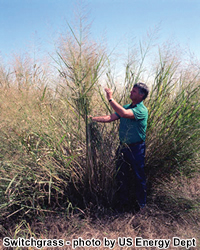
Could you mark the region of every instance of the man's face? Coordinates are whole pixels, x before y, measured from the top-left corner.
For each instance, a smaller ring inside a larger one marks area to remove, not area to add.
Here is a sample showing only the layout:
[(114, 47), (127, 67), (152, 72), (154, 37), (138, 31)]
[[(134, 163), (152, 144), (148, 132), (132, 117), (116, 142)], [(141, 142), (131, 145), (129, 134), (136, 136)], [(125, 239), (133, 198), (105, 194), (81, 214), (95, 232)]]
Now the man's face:
[(137, 100), (140, 95), (139, 93), (139, 89), (137, 87), (133, 87), (132, 91), (131, 89), (130, 99), (133, 100)]

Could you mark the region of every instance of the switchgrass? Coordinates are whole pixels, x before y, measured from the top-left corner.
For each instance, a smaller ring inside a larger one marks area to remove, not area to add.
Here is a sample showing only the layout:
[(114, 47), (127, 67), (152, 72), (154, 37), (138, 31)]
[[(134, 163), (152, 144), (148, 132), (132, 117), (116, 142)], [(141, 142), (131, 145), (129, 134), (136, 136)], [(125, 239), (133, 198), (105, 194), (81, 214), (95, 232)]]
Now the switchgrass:
[[(69, 216), (79, 211), (83, 216), (90, 215), (96, 218), (100, 215), (113, 213), (116, 189), (115, 182), (115, 154), (118, 144), (118, 122), (104, 125), (91, 122), (88, 118), (89, 114), (97, 115), (113, 112), (107, 103), (101, 85), (101, 76), (104, 69), (106, 54), (97, 44), (91, 41), (85, 36), (81, 25), (79, 37), (69, 25), (71, 36), (61, 40), (57, 53), (56, 61), (59, 74), (55, 76), (57, 85), (52, 87), (50, 76), (46, 70), (26, 60), (21, 62), (17, 60), (12, 72), (8, 71), (2, 66), (0, 72), (1, 85), (0, 100), (1, 109), (0, 132), (0, 207), (1, 215), (0, 219), (4, 228), (1, 233), (8, 230), (10, 221), (17, 221), (19, 229), (25, 226), (30, 234), (29, 225), (22, 222), (26, 220), (28, 224), (34, 216), (42, 220), (47, 214)], [(160, 183), (167, 183), (172, 175), (192, 177), (192, 173), (199, 171), (199, 120), (200, 114), (199, 103), (200, 81), (198, 68), (185, 68), (174, 58), (165, 57), (159, 50), (157, 63), (153, 65), (154, 71), (149, 73), (153, 80), (148, 82), (150, 89), (149, 96), (145, 103), (149, 110), (147, 141), (146, 167), (149, 189), (149, 201), (152, 207), (159, 202), (154, 197), (155, 191), (160, 189)], [(108, 75), (107, 84), (115, 89), (114, 96), (122, 104), (128, 102), (129, 92), (133, 84), (142, 80), (143, 74), (144, 61), (150, 46), (142, 51), (140, 43), (141, 61), (126, 65), (123, 91), (114, 82), (110, 71)], [(179, 209), (184, 206), (182, 200), (171, 192), (173, 199), (166, 198), (166, 206), (172, 205), (173, 209)], [(197, 200), (190, 200), (190, 210), (197, 212)]]
[[(80, 18), (79, 33), (78, 31), (77, 35), (69, 24), (70, 35), (67, 39), (61, 38), (61, 44), (57, 52), (59, 61), (56, 61), (59, 67), (58, 70), (60, 74), (64, 79), (64, 88), (66, 88), (68, 92), (67, 98), (63, 98), (66, 102), (71, 108), (74, 113), (78, 118), (78, 131), (82, 126), (82, 133), (80, 133), (80, 136), (84, 136), (85, 140), (86, 149), (86, 166), (85, 170), (87, 173), (85, 176), (84, 185), (88, 184), (92, 193), (92, 187), (91, 182), (93, 182), (94, 168), (94, 157), (92, 156), (91, 145), (91, 130), (89, 126), (89, 122), (88, 117), (91, 113), (92, 107), (92, 96), (94, 92), (95, 88), (97, 88), (99, 78), (100, 78), (102, 69), (105, 59), (105, 53), (96, 43), (89, 40), (84, 28), (83, 27), (83, 18)], [(85, 125), (81, 125), (82, 122)]]
[[(117, 243), (118, 237), (131, 237), (133, 240), (133, 245), (136, 237), (141, 237), (145, 239), (169, 239), (172, 241), (172, 237), (178, 237), (182, 239), (189, 239), (196, 238), (197, 247), (192, 249), (198, 249), (200, 241), (199, 238), (199, 210), (191, 211), (190, 205), (195, 201), (196, 205), (198, 205), (199, 189), (199, 175), (196, 175), (193, 179), (182, 176), (181, 178), (172, 178), (170, 181), (165, 179), (164, 183), (160, 183), (157, 187), (157, 192), (153, 193), (152, 196), (153, 200), (149, 203), (145, 213), (135, 215), (128, 213), (113, 216), (106, 214), (102, 217), (93, 218), (86, 216), (84, 218), (80, 218), (80, 216), (74, 215), (70, 216), (70, 219), (64, 219), (62, 215), (50, 215), (45, 217), (41, 217), (37, 220), (33, 218), (31, 225), (25, 221), (22, 222), (9, 230), (10, 236), (14, 238), (22, 237), (28, 239), (32, 236), (36, 239), (63, 239), (71, 241), (80, 237), (85, 240), (94, 238), (103, 241), (103, 238), (117, 240), (114, 249), (122, 249)], [(177, 199), (181, 200), (182, 206), (177, 206)], [(63, 247), (63, 249), (72, 249), (72, 245)], [(174, 249), (172, 242), (168, 249)], [(103, 243), (98, 249), (105, 249)], [(89, 247), (80, 247), (80, 249), (89, 249)], [(149, 249), (149, 247), (140, 247), (140, 249)], [(123, 246), (124, 249), (130, 249), (130, 247)], [(166, 202), (168, 202), (168, 206), (166, 206)]]
[[(172, 172), (173, 170), (183, 172), (187, 175), (191, 174), (195, 167), (194, 163), (197, 159), (195, 155), (199, 152), (199, 138), (200, 134), (199, 126), (200, 108), (199, 100), (200, 84), (199, 71), (195, 71), (191, 78), (188, 78), (188, 72), (180, 71), (179, 73), (179, 64), (175, 61), (168, 62), (161, 57), (157, 69), (154, 82), (152, 86), (152, 90), (147, 103), (150, 112), (147, 136), (147, 146), (148, 150), (147, 155), (147, 165), (155, 177), (158, 174), (166, 174), (166, 172)], [(200, 168), (197, 164), (196, 169)]]

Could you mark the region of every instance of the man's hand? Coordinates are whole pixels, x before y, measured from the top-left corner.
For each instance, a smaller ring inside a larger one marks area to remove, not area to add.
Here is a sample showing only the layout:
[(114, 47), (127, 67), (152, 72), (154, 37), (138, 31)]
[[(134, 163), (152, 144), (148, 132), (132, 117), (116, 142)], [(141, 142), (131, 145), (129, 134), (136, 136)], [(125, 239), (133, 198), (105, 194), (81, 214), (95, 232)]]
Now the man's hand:
[(107, 95), (107, 99), (110, 100), (112, 97), (113, 91), (111, 89), (107, 88), (105, 88), (105, 91)]
[(97, 122), (108, 123), (119, 119), (119, 117), (114, 113), (110, 115), (99, 116), (97, 117), (88, 116), (88, 118), (92, 119), (93, 122)]

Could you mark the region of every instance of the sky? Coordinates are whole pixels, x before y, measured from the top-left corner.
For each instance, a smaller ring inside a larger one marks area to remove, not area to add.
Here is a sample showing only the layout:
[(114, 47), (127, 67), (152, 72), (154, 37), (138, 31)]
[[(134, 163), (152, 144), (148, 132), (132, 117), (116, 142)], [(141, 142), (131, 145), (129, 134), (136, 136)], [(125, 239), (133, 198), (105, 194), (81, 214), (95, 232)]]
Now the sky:
[[(129, 43), (134, 39), (139, 40), (149, 32), (157, 30), (158, 44), (168, 40), (176, 43), (180, 46), (194, 54), (200, 60), (200, 0), (85, 0), (84, 3), (87, 7), (89, 21), (92, 21), (91, 34), (97, 40), (101, 41), (102, 36), (110, 50), (111, 48), (121, 51), (126, 51)], [(14, 54), (19, 54), (30, 50), (36, 47), (40, 47), (41, 52), (49, 54), (55, 49), (55, 42), (60, 33), (65, 32), (67, 21), (70, 25), (74, 19), (74, 10), (76, 9), (77, 1), (69, 0), (0, 0), (0, 56), (5, 59), (9, 58)]]

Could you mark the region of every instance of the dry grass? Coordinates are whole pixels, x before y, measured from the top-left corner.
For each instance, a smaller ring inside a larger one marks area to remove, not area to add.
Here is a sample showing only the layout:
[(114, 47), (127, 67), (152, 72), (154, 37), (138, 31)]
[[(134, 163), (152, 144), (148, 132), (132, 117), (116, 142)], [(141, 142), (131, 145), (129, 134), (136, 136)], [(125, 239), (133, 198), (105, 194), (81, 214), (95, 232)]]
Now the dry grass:
[[(190, 239), (195, 238), (197, 241), (197, 247), (192, 249), (199, 249), (200, 245), (200, 222), (199, 218), (200, 214), (199, 206), (200, 200), (200, 175), (196, 175), (192, 178), (183, 177), (178, 179), (173, 178), (169, 181), (166, 181), (160, 190), (158, 186), (154, 194), (154, 199), (150, 200), (144, 213), (131, 214), (131, 213), (104, 215), (100, 217), (98, 215), (88, 216), (77, 214), (72, 215), (67, 218), (60, 215), (53, 215), (41, 218), (28, 223), (24, 222), (5, 232), (4, 236), (7, 236), (15, 238), (21, 237), (28, 238), (33, 237), (36, 239), (61, 239), (72, 242), (73, 239), (77, 239), (80, 237), (85, 240), (88, 239), (98, 239), (103, 242), (103, 238), (112, 239), (116, 239), (115, 250), (122, 249), (117, 242), (119, 237), (124, 238), (122, 237), (132, 238), (133, 242), (133, 247), (123, 247), (123, 249), (151, 249), (148, 247), (135, 248), (135, 237), (141, 237), (144, 239), (172, 239), (174, 237), (178, 237), (182, 239)], [(176, 195), (176, 203), (179, 197), (180, 202), (175, 205), (171, 200), (165, 201), (158, 202), (159, 197), (171, 197)], [(183, 199), (190, 201), (189, 207), (183, 206)], [(77, 249), (95, 249), (91, 247), (77, 247)], [(100, 247), (96, 247), (96, 249), (110, 249), (105, 247), (102, 244)], [(169, 249), (186, 249), (184, 248), (174, 248), (171, 242)], [(72, 246), (66, 246), (58, 249), (72, 249)], [(57, 249), (55, 248), (45, 248), (48, 249)]]
[[(75, 197), (77, 189), (85, 196), (80, 198), (88, 199), (84, 190), (88, 191), (88, 187), (84, 187), (85, 143), (84, 126), (80, 127), (78, 123), (79, 119), (62, 96), (52, 97), (56, 94), (47, 87), (36, 88), (30, 85), (28, 89), (22, 88), (5, 86), (0, 95), (1, 107), (1, 150), (0, 155), (2, 159), (1, 165), (2, 191), (1, 201), (8, 209), (1, 208), (4, 222), (0, 229), (2, 237), (7, 236), (14, 238), (22, 237), (26, 239), (30, 237), (48, 239), (59, 238), (71, 241), (80, 237), (84, 239), (101, 239), (105, 237), (116, 240), (120, 237), (130, 237), (134, 240), (136, 236), (148, 239), (162, 238), (171, 239), (175, 236), (182, 238), (195, 238), (199, 240), (199, 229), (200, 223), (199, 219), (200, 189), (199, 175), (189, 178), (180, 174), (176, 178), (174, 174), (169, 181), (169, 171), (166, 179), (162, 168), (160, 168), (162, 178), (151, 178), (152, 186), (147, 208), (145, 214), (134, 215), (129, 213), (119, 215), (109, 211), (108, 207), (104, 208), (101, 198), (106, 196), (106, 203), (112, 195), (110, 191), (112, 183), (113, 163), (106, 161), (112, 149), (113, 153), (117, 145), (116, 128), (111, 126), (101, 126), (97, 129), (103, 137), (102, 145), (94, 152), (96, 157), (91, 181), (92, 193), (85, 205), (86, 210), (80, 215), (69, 213), (75, 210), (70, 208), (71, 203), (66, 199), (71, 198), (75, 203), (79, 197)], [(71, 184), (75, 185), (72, 191), (67, 187)], [(6, 221), (5, 217), (12, 218), (12, 223)], [(17, 213), (24, 209), (22, 218)], [(154, 136), (152, 146), (155, 147), (156, 136)], [(170, 149), (163, 142), (163, 148)], [(46, 216), (46, 208), (51, 215)], [(122, 249), (116, 244), (115, 249)], [(191, 168), (187, 164), (190, 173)], [(114, 132), (110, 135), (109, 130)], [(33, 219), (34, 213), (37, 218)], [(105, 151), (105, 144), (108, 150)], [(88, 208), (92, 209), (87, 213)], [(99, 249), (104, 249), (102, 245)]]

